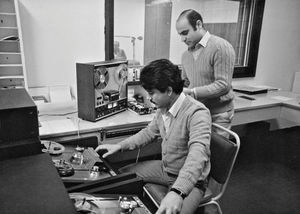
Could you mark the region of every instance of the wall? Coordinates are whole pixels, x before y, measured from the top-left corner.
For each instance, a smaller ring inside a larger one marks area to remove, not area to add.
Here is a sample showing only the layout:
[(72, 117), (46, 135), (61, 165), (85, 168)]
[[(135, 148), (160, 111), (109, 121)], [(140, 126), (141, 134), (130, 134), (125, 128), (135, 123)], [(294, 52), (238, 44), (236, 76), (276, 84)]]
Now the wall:
[(76, 85), (76, 62), (81, 62), (100, 61), (105, 59), (104, 42), (104, 0), (34, 0), (19, 0), (20, 16), (21, 20), (28, 81), (29, 87), (67, 85)]
[[(81, 61), (96, 61), (104, 59), (104, 37), (103, 33), (104, 25), (104, 12), (103, 10), (104, 0), (88, 0), (84, 1), (80, 0), (20, 0), (21, 20), (23, 28), (24, 45), (29, 86), (60, 85), (72, 85), (76, 83), (75, 68), (75, 63)], [(300, 0), (266, 0), (265, 9), (263, 20), (256, 74), (254, 78), (235, 79), (233, 83), (265, 84), (281, 88), (284, 90), (290, 90), (292, 86), (292, 82), (296, 71), (300, 71), (300, 25), (297, 23), (300, 18)], [(133, 23), (128, 21), (119, 30), (115, 30), (115, 33), (125, 34), (127, 32), (131, 32), (133, 36), (140, 36), (143, 28), (140, 20)], [(118, 4), (121, 4), (118, 11), (123, 8), (126, 20), (131, 17), (132, 7), (124, 5), (125, 1), (118, 0)], [(137, 41), (136, 53), (138, 58), (143, 52), (138, 45), (144, 41)], [(139, 3), (140, 13), (144, 14), (144, 8)], [(133, 31), (130, 26), (136, 26), (137, 31)], [(176, 37), (179, 41), (178, 35), (171, 35)], [(182, 49), (186, 48), (182, 42)]]

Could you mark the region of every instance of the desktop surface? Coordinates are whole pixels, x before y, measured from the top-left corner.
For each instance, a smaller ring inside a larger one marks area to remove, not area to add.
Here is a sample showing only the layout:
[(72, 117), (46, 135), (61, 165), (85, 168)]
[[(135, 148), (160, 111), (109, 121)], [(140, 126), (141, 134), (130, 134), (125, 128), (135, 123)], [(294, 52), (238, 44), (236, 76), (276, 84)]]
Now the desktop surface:
[(87, 213), (110, 213), (112, 214), (129, 213), (151, 214), (151, 211), (149, 209), (142, 201), (137, 195), (133, 195), (103, 194), (88, 194), (80, 192), (74, 193), (69, 193), (71, 199), (74, 203), (77, 211)]
[[(73, 185), (90, 181), (101, 180), (101, 179), (110, 178), (117, 175), (117, 173), (101, 156), (97, 154), (93, 148), (89, 147), (81, 147), (84, 149), (79, 155), (82, 155), (82, 161), (78, 162), (76, 159), (72, 158), (77, 155), (76, 147), (71, 145), (64, 145), (65, 149), (62, 154), (55, 155), (51, 155), (52, 160), (55, 162), (59, 162), (64, 161), (70, 165), (74, 169), (74, 173), (69, 176), (61, 176), (62, 181), (63, 179), (64, 184), (68, 186), (73, 184)], [(94, 167), (98, 168), (94, 171)]]
[[(49, 103), (37, 106), (40, 112), (39, 120), (42, 126), (40, 128), (40, 135), (42, 139), (45, 139), (53, 137), (59, 137), (69, 135), (85, 134), (99, 132), (106, 129), (114, 129), (114, 128), (139, 126), (143, 125), (146, 126), (153, 118), (155, 114), (140, 115), (129, 109), (123, 112), (96, 122), (91, 122), (78, 119), (77, 114), (73, 112), (76, 108), (76, 102), (71, 103), (49, 104)], [(294, 109), (294, 111), (300, 111), (300, 94), (283, 91), (271, 91), (267, 93), (252, 95), (245, 95), (255, 99), (247, 99), (240, 97), (246, 94), (235, 93), (234, 107), (235, 113), (233, 125), (247, 124), (245, 123), (267, 120), (281, 117), (281, 108), (283, 107), (290, 108), (286, 110)], [(290, 119), (298, 124), (299, 116), (294, 118), (292, 116), (286, 119)]]

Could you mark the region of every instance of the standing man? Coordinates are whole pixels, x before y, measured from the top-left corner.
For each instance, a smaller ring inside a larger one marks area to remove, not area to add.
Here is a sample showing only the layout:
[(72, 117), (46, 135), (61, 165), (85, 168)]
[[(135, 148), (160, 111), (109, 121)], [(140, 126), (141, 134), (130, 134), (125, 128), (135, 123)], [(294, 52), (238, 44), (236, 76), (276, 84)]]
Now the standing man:
[[(234, 112), (234, 107), (233, 103), (234, 95), (231, 85), (235, 60), (235, 52), (231, 44), (224, 39), (211, 34), (203, 28), (203, 20), (200, 14), (194, 10), (189, 9), (182, 12), (179, 16), (176, 23), (176, 28), (178, 33), (181, 37), (181, 40), (188, 46), (188, 50), (183, 53), (182, 58), (182, 67), (183, 65), (182, 77), (185, 81), (185, 86), (189, 88), (184, 88), (184, 93), (192, 96), (196, 99), (205, 104), (210, 110), (212, 117), (212, 122), (216, 123), (226, 128), (231, 128), (231, 124)], [(218, 133), (224, 136), (229, 137), (226, 133), (219, 130), (214, 130)]]
[(205, 182), (210, 170), (210, 147), (211, 125), (211, 116), (209, 111), (203, 104), (192, 98), (182, 93), (183, 87), (183, 81), (178, 66), (165, 59), (160, 59), (152, 62), (143, 68), (141, 72), (140, 79), (142, 86), (148, 93), (152, 102), (156, 105), (158, 109), (153, 119), (145, 129), (117, 144), (104, 144), (97, 147), (95, 151), (102, 150), (107, 150), (103, 156), (104, 158), (119, 151), (138, 149), (143, 146), (154, 141), (157, 137), (161, 137), (162, 160), (150, 160), (127, 166), (119, 171), (124, 172), (134, 172), (146, 182), (153, 183), (157, 183), (168, 187), (169, 191), (163, 199), (156, 214), (161, 214), (194, 213), (204, 195), (206, 186)]

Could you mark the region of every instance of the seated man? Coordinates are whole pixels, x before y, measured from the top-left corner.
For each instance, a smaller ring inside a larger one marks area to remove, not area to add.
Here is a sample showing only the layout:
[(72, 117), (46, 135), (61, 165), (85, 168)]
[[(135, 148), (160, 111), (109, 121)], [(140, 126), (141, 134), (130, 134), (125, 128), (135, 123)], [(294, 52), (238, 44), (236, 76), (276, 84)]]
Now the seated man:
[(194, 213), (205, 192), (205, 181), (210, 170), (210, 153), (211, 117), (209, 111), (203, 104), (189, 96), (184, 95), (183, 90), (183, 82), (178, 67), (165, 59), (161, 59), (152, 62), (143, 68), (141, 72), (140, 79), (142, 87), (148, 92), (152, 102), (156, 105), (158, 109), (153, 119), (148, 126), (136, 134), (116, 144), (105, 144), (97, 146), (96, 151), (103, 150), (108, 150), (103, 155), (104, 158), (119, 151), (132, 150), (139, 148), (151, 142), (159, 136), (162, 138), (161, 148), (162, 152), (162, 160), (151, 160), (137, 163), (126, 166), (119, 171), (124, 172), (134, 172), (146, 182), (161, 184), (169, 187), (169, 191), (162, 201), (157, 213)]

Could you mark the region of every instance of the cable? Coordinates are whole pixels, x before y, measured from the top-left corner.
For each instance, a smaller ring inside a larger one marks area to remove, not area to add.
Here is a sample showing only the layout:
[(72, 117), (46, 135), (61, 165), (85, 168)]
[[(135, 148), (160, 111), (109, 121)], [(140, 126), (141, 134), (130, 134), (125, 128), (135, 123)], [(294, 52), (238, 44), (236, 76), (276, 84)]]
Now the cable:
[(74, 112), (70, 112), (58, 114), (52, 113), (54, 114), (49, 113), (51, 114), (39, 114), (38, 117), (45, 116), (63, 116), (75, 113), (79, 112), (77, 111), (72, 111)]
[(140, 147), (138, 150), (136, 161), (137, 164), (138, 162), (138, 161), (140, 153)]

